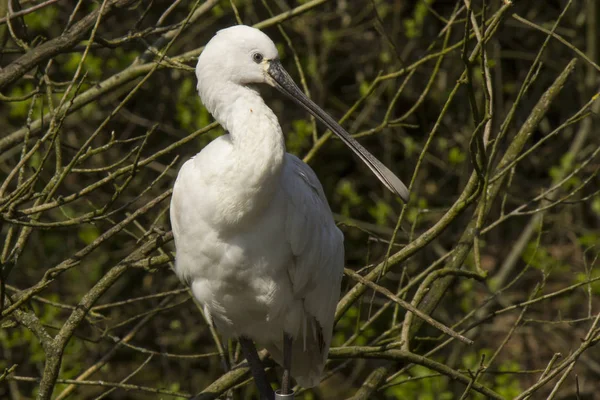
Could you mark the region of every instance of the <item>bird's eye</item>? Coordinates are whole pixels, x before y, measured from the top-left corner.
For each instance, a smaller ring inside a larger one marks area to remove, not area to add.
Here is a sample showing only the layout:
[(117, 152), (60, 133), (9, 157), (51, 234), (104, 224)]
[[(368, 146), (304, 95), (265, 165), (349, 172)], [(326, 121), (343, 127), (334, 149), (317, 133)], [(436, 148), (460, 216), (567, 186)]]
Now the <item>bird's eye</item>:
[(259, 53), (253, 53), (252, 57), (254, 62), (257, 63), (257, 64), (262, 62), (263, 60), (263, 55)]

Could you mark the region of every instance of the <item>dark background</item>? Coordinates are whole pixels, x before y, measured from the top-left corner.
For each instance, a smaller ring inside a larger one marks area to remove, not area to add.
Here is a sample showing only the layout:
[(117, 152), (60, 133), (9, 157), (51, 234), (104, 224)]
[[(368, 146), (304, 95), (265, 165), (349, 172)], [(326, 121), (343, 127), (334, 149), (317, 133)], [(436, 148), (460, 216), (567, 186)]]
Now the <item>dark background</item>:
[[(289, 152), (302, 156), (318, 174), (346, 240), (346, 266), (364, 275), (386, 261), (391, 269), (376, 282), (429, 313), (437, 320), (474, 340), (469, 347), (414, 318), (409, 351), (449, 367), (445, 371), (392, 354), (371, 359), (360, 346), (400, 346), (405, 311), (380, 293), (368, 290), (338, 316), (332, 347), (351, 347), (357, 357), (337, 356), (328, 365), (322, 385), (297, 397), (312, 399), (372, 398), (435, 399), (485, 398), (451, 374), (459, 373), (507, 398), (515, 398), (537, 383), (548, 365), (555, 378), (533, 389), (533, 398), (547, 398), (556, 386), (555, 399), (594, 398), (600, 379), (599, 349), (591, 347), (598, 333), (598, 254), (600, 213), (597, 102), (591, 101), (599, 89), (599, 7), (595, 1), (486, 1), (447, 1), (358, 1), (292, 2), (210, 1), (205, 3), (156, 1), (52, 2), (1, 0), (3, 15), (44, 5), (1, 24), (0, 117), (0, 224), (3, 312), (0, 346), (0, 398), (14, 399), (44, 398), (112, 399), (181, 398), (200, 392), (224, 373), (223, 357), (235, 365), (240, 359), (234, 342), (222, 353), (200, 310), (171, 270), (173, 246), (169, 235), (168, 194), (181, 164), (222, 132), (221, 128), (204, 129), (213, 120), (198, 100), (192, 68), (203, 45), (220, 29), (236, 24), (236, 11), (243, 24), (258, 24), (277, 43), (285, 68), (308, 89), (311, 97), (337, 119), (345, 116), (342, 125), (407, 183), (414, 179), (408, 206), (395, 199), (338, 140), (319, 141), (326, 131), (280, 93), (265, 87), (262, 93), (281, 121)], [(451, 208), (470, 184), (475, 160), (481, 161), (484, 130), (487, 166), (482, 172), (479, 190), (470, 191), (469, 204), (460, 213)], [(466, 30), (473, 34), (472, 14), (480, 31), (499, 19), (496, 30), (486, 35), (485, 58), (480, 52), (465, 64), (479, 42), (474, 34), (463, 47)], [(551, 99), (539, 100), (575, 57), (575, 68)], [(529, 152), (496, 182), (499, 161)], [(252, 398), (255, 387), (247, 382), (229, 393), (237, 399)], [(384, 261), (410, 244), (417, 246), (415, 253)], [(225, 390), (245, 381), (225, 375)], [(443, 267), (452, 281), (432, 276)], [(345, 294), (357, 281), (344, 277)], [(309, 11), (290, 16), (288, 11), (303, 6)], [(271, 369), (269, 375), (275, 385), (281, 372)], [(524, 136), (526, 141), (515, 152), (512, 146)], [(399, 217), (401, 228), (389, 247)], [(60, 369), (46, 361), (60, 359)], [(559, 18), (554, 37), (547, 36)], [(496, 194), (487, 189), (499, 182)]]

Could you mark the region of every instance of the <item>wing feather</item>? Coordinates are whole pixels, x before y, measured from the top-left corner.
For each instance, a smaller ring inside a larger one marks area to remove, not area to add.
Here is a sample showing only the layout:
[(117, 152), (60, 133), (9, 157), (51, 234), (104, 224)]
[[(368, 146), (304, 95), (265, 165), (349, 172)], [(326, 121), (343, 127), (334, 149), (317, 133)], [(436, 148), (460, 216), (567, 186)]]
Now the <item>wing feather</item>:
[(327, 348), (330, 344), (334, 313), (339, 296), (344, 260), (343, 235), (336, 225), (322, 187), (315, 173), (309, 166), (293, 155), (286, 155), (282, 185), (289, 199), (286, 220), (286, 234), (295, 258), (295, 265), (289, 271), (294, 293), (304, 299), (305, 311), (317, 320), (323, 329), (323, 333)]
[[(312, 387), (319, 384), (331, 341), (332, 336), (334, 315), (339, 295), (344, 262), (343, 234), (336, 226), (320, 182), (310, 167), (293, 155), (286, 154), (281, 184), (286, 207), (285, 224), (285, 235), (293, 256), (292, 262), (287, 265), (289, 277), (294, 298), (302, 301), (304, 314), (299, 332), (292, 333), (295, 337), (292, 353), (292, 373), (297, 382), (304, 387)], [(283, 362), (282, 342), (273, 342), (265, 345), (276, 361)]]

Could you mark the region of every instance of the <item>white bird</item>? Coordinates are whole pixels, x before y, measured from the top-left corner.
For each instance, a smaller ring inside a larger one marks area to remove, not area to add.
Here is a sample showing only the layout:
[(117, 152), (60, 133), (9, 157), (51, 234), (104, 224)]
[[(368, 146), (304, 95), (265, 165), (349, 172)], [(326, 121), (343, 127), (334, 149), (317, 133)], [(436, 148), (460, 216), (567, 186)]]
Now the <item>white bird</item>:
[(228, 133), (216, 139), (183, 165), (175, 182), (170, 211), (176, 249), (176, 274), (190, 285), (192, 292), (223, 336), (238, 338), (262, 397), (272, 399), (274, 394), (267, 381), (252, 341), (266, 348), (274, 359), (283, 366), (282, 393), (288, 393), (290, 369), (297, 382), (304, 387), (313, 387), (319, 383), (331, 340), (335, 310), (339, 295), (344, 262), (343, 234), (336, 226), (320, 182), (311, 168), (295, 156), (286, 152), (283, 133), (276, 117), (260, 96), (256, 84), (266, 83), (285, 93), (323, 122), (355, 152), (390, 190), (406, 200), (408, 191), (399, 179), (361, 146), (328, 115), (303, 94), (281, 65), (275, 44), (262, 31), (242, 25), (221, 30), (211, 39), (200, 56), (196, 67), (197, 87), (202, 103)]

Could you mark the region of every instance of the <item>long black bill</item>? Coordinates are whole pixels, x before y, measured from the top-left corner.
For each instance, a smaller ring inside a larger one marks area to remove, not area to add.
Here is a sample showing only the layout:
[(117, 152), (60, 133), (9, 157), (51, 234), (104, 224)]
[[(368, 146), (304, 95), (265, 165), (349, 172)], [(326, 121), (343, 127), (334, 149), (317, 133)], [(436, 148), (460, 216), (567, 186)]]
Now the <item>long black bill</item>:
[(288, 96), (322, 122), (347, 145), (350, 149), (356, 153), (361, 159), (390, 191), (398, 195), (403, 201), (407, 202), (409, 197), (409, 191), (399, 178), (370, 153), (344, 130), (338, 123), (303, 93), (294, 82), (278, 60), (271, 60), (269, 67), (268, 72), (273, 81), (274, 86), (279, 90)]

